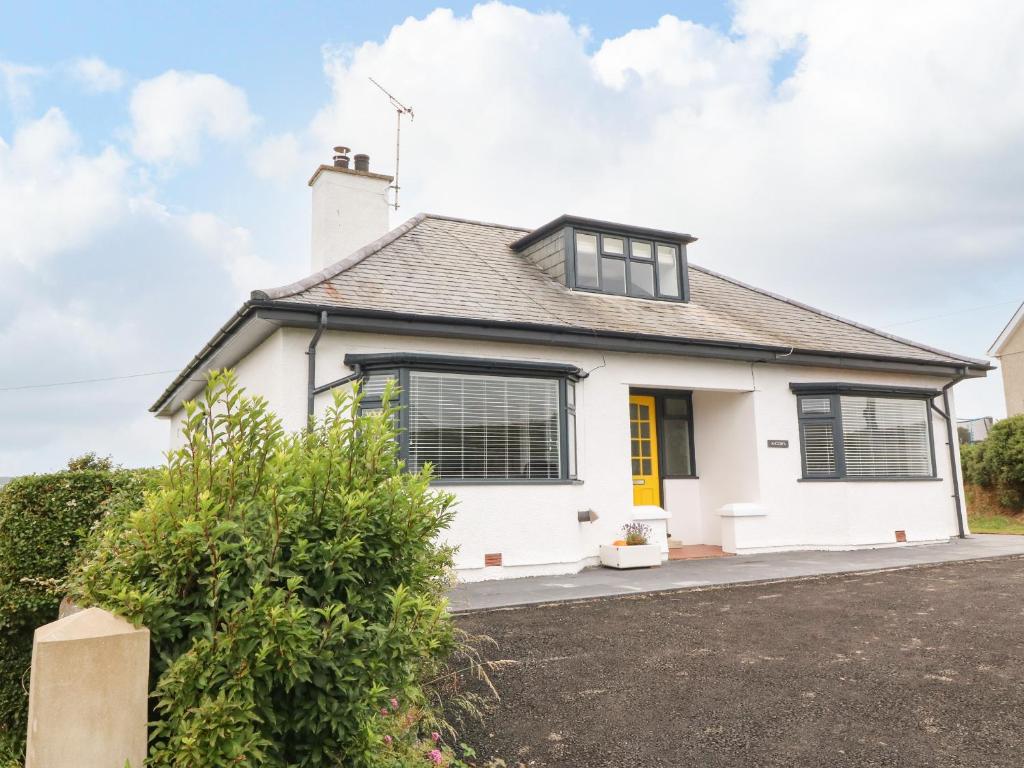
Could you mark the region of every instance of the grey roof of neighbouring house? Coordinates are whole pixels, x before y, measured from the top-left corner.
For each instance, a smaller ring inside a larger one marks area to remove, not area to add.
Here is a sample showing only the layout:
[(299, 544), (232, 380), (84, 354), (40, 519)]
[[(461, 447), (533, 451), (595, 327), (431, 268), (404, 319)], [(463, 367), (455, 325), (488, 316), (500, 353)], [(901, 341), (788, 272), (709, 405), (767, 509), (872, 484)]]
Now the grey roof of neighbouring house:
[(883, 333), (744, 284), (691, 263), (689, 267), (690, 301), (685, 303), (657, 301), (568, 290), (509, 247), (528, 230), (499, 225), (421, 214), (360, 251), (301, 281), (281, 288), (253, 292), (253, 299), (344, 309), (360, 309), (443, 318), (471, 319), (497, 323), (533, 323), (607, 332), (775, 347), (849, 355), (864, 355), (988, 367), (987, 362), (948, 353)]

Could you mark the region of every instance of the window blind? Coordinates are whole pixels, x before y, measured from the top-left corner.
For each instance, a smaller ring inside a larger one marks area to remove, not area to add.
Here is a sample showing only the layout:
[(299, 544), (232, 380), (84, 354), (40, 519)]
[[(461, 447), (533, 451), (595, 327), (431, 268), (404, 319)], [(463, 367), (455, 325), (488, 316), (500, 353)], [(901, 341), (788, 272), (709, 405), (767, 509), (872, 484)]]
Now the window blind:
[(928, 400), (923, 398), (851, 393), (847, 394), (806, 395), (798, 397), (798, 407), (804, 477), (811, 479), (875, 478), (886, 479), (934, 477), (934, 469)]
[(554, 379), (522, 378), (467, 374), (411, 371), (409, 377), (408, 434), (410, 466), (417, 471), (429, 462), (433, 465), (436, 477), (443, 479), (558, 479), (560, 475), (559, 382)]
[(809, 422), (802, 425), (804, 457), (804, 471), (806, 477), (827, 477), (834, 476), (837, 470), (834, 435), (832, 424), (827, 422)]
[(932, 475), (931, 452), (927, 404), (924, 400), (861, 396), (842, 396), (840, 408), (842, 413), (843, 445), (847, 475), (859, 477), (927, 477)]

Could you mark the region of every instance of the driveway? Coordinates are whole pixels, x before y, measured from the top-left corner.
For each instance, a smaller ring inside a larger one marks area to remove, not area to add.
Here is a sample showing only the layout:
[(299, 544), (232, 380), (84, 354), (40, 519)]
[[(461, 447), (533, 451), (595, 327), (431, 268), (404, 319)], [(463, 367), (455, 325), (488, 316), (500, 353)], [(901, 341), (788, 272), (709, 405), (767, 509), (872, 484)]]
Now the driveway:
[(519, 662), (493, 676), (503, 698), (495, 712), (462, 735), (483, 756), (501, 756), (511, 765), (580, 767), (609, 766), (830, 766), (968, 767), (1021, 766), (1024, 752), (1024, 557), (925, 566), (890, 572), (828, 576), (787, 582), (652, 593), (461, 614), (457, 622), (470, 632), (491, 635), (500, 645), (492, 656)]

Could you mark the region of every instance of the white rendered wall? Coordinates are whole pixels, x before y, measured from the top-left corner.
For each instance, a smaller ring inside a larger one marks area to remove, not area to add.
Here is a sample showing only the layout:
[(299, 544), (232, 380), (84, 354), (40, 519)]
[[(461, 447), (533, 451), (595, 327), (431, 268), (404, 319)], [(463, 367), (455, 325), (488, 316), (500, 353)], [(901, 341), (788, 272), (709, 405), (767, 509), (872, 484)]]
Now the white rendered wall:
[[(942, 541), (958, 533), (944, 420), (932, 411), (933, 448), (939, 480), (905, 481), (802, 481), (796, 401), (789, 387), (790, 382), (816, 382), (835, 381), (940, 388), (946, 381), (916, 376), (822, 369), (757, 365), (754, 397), (757, 428), (757, 447), (761, 492), (759, 502), (766, 507), (767, 517), (740, 521), (739, 525), (750, 528), (753, 535), (740, 537), (738, 551), (804, 548), (819, 549), (895, 545), (895, 530), (906, 530), (908, 542)], [(767, 440), (788, 439), (790, 448), (768, 448)]]
[(387, 191), (391, 178), (375, 174), (366, 174), (346, 169), (325, 168), (318, 171), (312, 184), (311, 272), (315, 273), (385, 235), (389, 229), (389, 209)]
[[(933, 425), (939, 481), (907, 482), (799, 482), (801, 474), (796, 400), (788, 385), (794, 381), (834, 381), (940, 387), (943, 380), (842, 370), (770, 365), (643, 354), (601, 353), (578, 349), (326, 331), (317, 350), (317, 385), (351, 373), (342, 363), (346, 353), (411, 352), (567, 363), (592, 373), (577, 386), (578, 483), (551, 485), (493, 484), (482, 485), (438, 484), (458, 495), (458, 514), (445, 539), (459, 546), (456, 562), (463, 580), (569, 573), (596, 562), (598, 546), (618, 538), (622, 525), (632, 518), (632, 487), (629, 457), (628, 399), (630, 387), (693, 390), (697, 480), (665, 480), (664, 506), (671, 514), (670, 531), (686, 543), (722, 544), (723, 520), (717, 512), (728, 503), (763, 505), (765, 516), (725, 521), (738, 552), (801, 548), (845, 548), (893, 544), (895, 530), (906, 530), (909, 541), (941, 540), (956, 533), (944, 422), (936, 416)], [(289, 430), (301, 429), (306, 420), (306, 349), (312, 334), (311, 329), (279, 329), (237, 367), (239, 382), (266, 397)], [(483, 555), (502, 552), (504, 566), (484, 568)], [(577, 523), (577, 512), (592, 508), (600, 518), (594, 523)], [(768, 449), (767, 439), (789, 439), (789, 449)], [(327, 393), (317, 397), (316, 412), (321, 415), (332, 399)]]

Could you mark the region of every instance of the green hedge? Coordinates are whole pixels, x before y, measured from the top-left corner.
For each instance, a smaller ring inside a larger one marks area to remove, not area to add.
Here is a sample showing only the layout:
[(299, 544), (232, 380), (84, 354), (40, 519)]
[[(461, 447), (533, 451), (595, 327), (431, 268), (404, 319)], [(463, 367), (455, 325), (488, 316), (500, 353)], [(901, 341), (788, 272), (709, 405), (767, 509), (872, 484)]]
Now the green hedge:
[(996, 422), (983, 442), (961, 446), (961, 458), (965, 482), (994, 490), (1001, 505), (1013, 509), (1024, 509), (1024, 413)]
[(147, 471), (113, 469), (108, 461), (88, 455), (69, 462), (69, 470), (49, 474), (18, 477), (0, 489), (0, 764), (18, 761), (25, 737), (28, 676), (34, 628), (55, 620), (61, 594), (61, 584), (77, 554), (80, 544), (113, 496), (140, 504)]

